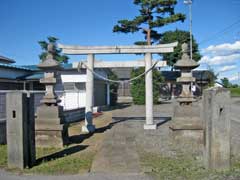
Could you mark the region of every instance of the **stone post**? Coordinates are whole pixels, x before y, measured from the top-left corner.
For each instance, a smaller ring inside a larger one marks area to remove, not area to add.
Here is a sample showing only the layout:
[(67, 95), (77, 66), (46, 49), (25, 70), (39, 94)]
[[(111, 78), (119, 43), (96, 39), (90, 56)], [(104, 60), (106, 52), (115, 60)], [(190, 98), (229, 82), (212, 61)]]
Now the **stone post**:
[[(155, 123), (154, 125), (153, 116), (153, 89), (152, 74), (152, 70), (150, 70), (145, 76), (145, 98), (146, 106), (145, 104), (146, 110), (146, 123), (144, 125), (144, 129), (156, 129), (157, 127)], [(152, 66), (152, 57), (151, 53), (146, 53), (145, 56), (145, 71), (149, 70)]]
[(12, 92), (7, 94), (7, 133), (8, 155), (8, 168), (18, 168), (22, 169), (26, 167), (32, 167), (35, 162), (35, 147), (34, 124), (34, 106), (33, 108), (34, 101), (34, 97), (32, 93), (28, 98), (25, 93), (19, 92)]
[(210, 89), (204, 90), (203, 97), (203, 106), (202, 117), (204, 121), (205, 134), (204, 151), (204, 161), (206, 168), (223, 170), (221, 169), (228, 169), (230, 166), (230, 91), (226, 89), (222, 88), (212, 88)]
[(87, 64), (89, 68), (88, 70), (87, 68), (87, 73), (86, 90), (86, 101), (85, 118), (85, 126), (82, 127), (82, 131), (90, 133), (95, 131), (95, 127), (92, 122), (93, 103), (94, 97), (94, 75), (92, 72), (94, 69), (94, 54), (88, 54), (87, 59)]

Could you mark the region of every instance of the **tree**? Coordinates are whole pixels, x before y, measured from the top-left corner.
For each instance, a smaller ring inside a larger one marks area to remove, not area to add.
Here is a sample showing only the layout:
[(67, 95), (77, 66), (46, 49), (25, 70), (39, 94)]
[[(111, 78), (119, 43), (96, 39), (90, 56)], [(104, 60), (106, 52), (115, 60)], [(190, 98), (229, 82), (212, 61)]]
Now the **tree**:
[(218, 78), (219, 74), (214, 71), (214, 69), (209, 66), (208, 65), (208, 70), (206, 71), (205, 72), (209, 80), (209, 87), (213, 87), (215, 83), (215, 82)]
[(40, 41), (38, 42), (41, 47), (43, 51), (39, 56), (40, 60), (43, 61), (46, 59), (47, 55), (47, 48), (49, 43), (53, 43), (55, 46), (54, 45), (55, 49), (55, 53), (54, 58), (60, 63), (67, 63), (69, 58), (68, 56), (64, 55), (61, 54), (61, 49), (56, 48), (56, 43), (58, 39), (54, 37), (50, 36), (46, 39), (48, 39), (48, 42), (44, 41)]
[(124, 19), (123, 20), (119, 20), (117, 25), (114, 26), (113, 31), (114, 32), (130, 33), (134, 33), (140, 31), (145, 35), (145, 40), (147, 41), (141, 41), (135, 42), (135, 44), (140, 45), (150, 45), (154, 42), (158, 42), (161, 37), (161, 34), (155, 29), (165, 26), (165, 25), (179, 21), (184, 21), (185, 19), (185, 15), (180, 13), (175, 14), (174, 10), (174, 6), (177, 4), (177, 0), (134, 0), (134, 4), (138, 6), (140, 6), (139, 13), (141, 13), (132, 20), (128, 20)]
[[(135, 80), (131, 83), (131, 94), (133, 98), (133, 103), (141, 105), (141, 104), (145, 104), (145, 79), (143, 75), (142, 77)], [(163, 78), (158, 70), (154, 69), (156, 70), (153, 70), (153, 100), (154, 104), (157, 104), (160, 96), (160, 84), (163, 80)], [(143, 73), (144, 73), (145, 69), (143, 67), (141, 68), (137, 68), (132, 70), (131, 74), (131, 78), (135, 77)]]
[[(160, 41), (161, 44), (169, 43), (173, 42), (178, 41), (178, 46), (174, 48), (174, 52), (170, 53), (167, 53), (162, 55), (164, 60), (166, 60), (168, 65), (172, 67), (177, 61), (177, 60), (181, 59), (182, 53), (181, 45), (184, 43), (188, 43), (190, 40), (190, 33), (187, 31), (180, 30), (176, 29), (175, 31), (168, 31), (164, 33), (163, 33), (162, 37)], [(192, 35), (193, 44), (192, 42), (193, 56), (193, 60), (198, 61), (201, 59), (201, 55), (199, 51), (197, 42), (196, 41)], [(189, 50), (189, 54), (190, 56), (190, 52)]]
[(232, 85), (229, 80), (228, 78), (224, 77), (225, 78), (221, 79), (221, 82), (225, 88), (228, 88), (232, 86)]

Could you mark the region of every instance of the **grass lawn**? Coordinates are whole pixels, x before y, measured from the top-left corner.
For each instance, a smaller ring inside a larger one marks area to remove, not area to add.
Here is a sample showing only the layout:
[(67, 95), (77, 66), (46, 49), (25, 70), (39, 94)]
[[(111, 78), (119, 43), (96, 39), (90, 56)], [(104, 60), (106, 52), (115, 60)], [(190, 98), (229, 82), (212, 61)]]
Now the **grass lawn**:
[(229, 88), (229, 89), (231, 92), (231, 96), (238, 97), (236, 96), (240, 96), (240, 88)]
[(147, 173), (153, 176), (157, 179), (162, 180), (174, 179), (175, 180), (223, 180), (227, 179), (236, 180), (240, 179), (240, 162), (234, 164), (232, 168), (230, 170), (226, 171), (219, 172), (208, 170), (207, 170), (194, 159), (191, 157), (182, 156), (176, 157), (163, 157), (159, 155), (151, 153), (141, 152), (143, 153), (140, 153), (141, 164), (143, 169), (151, 169), (152, 171)]
[[(63, 148), (36, 148), (36, 156), (37, 162), (35, 166), (29, 169), (20, 170), (16, 169), (7, 169), (7, 145), (0, 145), (0, 167), (12, 172), (22, 173), (27, 174), (47, 174), (51, 175), (70, 174), (82, 174), (90, 171), (91, 167), (94, 157), (98, 150), (100, 145), (104, 138), (104, 128), (108, 126), (111, 121), (111, 116), (107, 114), (98, 117), (93, 120), (97, 130), (94, 134), (90, 135), (82, 133), (81, 128), (83, 122), (72, 125), (69, 129), (69, 136), (72, 137), (72, 144)], [(98, 129), (102, 130), (98, 133)]]

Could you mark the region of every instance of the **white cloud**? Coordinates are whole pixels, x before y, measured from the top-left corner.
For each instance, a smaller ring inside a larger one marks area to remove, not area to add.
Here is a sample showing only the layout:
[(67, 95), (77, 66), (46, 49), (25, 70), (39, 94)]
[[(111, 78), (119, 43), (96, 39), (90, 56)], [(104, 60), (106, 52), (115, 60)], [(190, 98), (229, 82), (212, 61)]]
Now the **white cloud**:
[(221, 67), (219, 70), (219, 72), (224, 72), (233, 70), (237, 68), (237, 66), (235, 65), (228, 65)]
[(203, 54), (204, 55), (200, 61), (201, 64), (216, 65), (222, 65), (231, 64), (237, 61), (238, 60), (240, 60), (240, 41), (237, 41), (233, 43), (227, 43), (216, 45), (212, 45), (202, 50)]
[(232, 76), (228, 78), (230, 80), (228, 81), (233, 81), (238, 80), (238, 75), (233, 75), (235, 76)]
[(205, 63), (211, 65), (216, 65), (227, 64), (232, 63), (240, 59), (240, 54), (230, 54), (232, 55), (220, 56), (209, 56), (207, 55), (203, 56), (201, 60), (200, 59), (200, 63)]
[(235, 42), (231, 44), (232, 43), (227, 43), (216, 45), (212, 45), (204, 49), (203, 48), (203, 53), (209, 53), (215, 55), (229, 55), (233, 54), (240, 53), (240, 41), (237, 41)]

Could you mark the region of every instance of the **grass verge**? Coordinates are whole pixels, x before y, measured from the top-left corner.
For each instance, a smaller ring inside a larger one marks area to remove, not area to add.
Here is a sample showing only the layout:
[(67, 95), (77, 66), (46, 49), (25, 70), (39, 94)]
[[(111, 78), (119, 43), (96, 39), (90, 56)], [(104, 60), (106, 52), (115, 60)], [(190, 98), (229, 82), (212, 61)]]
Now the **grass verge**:
[(234, 164), (232, 168), (230, 170), (226, 171), (215, 171), (207, 170), (199, 163), (194, 159), (191, 157), (182, 156), (176, 157), (164, 157), (151, 153), (147, 153), (145, 152), (140, 154), (141, 164), (143, 169), (149, 169), (152, 171), (146, 172), (153, 176), (157, 179), (161, 180), (163, 179), (186, 180), (215, 180), (215, 179), (219, 180), (232, 179), (230, 180), (240, 179), (240, 162)]
[[(95, 153), (93, 152), (84, 152), (80, 153), (78, 152), (74, 154), (68, 155), (64, 155), (60, 157), (53, 157), (51, 160), (51, 155), (53, 155), (60, 152), (66, 150), (67, 152), (68, 147), (64, 148), (65, 149), (51, 148), (37, 148), (37, 159), (41, 159), (40, 160), (39, 164), (29, 169), (20, 170), (18, 169), (8, 169), (7, 166), (7, 146), (5, 145), (0, 145), (0, 154), (1, 152), (0, 161), (0, 167), (8, 170), (14, 172), (29, 174), (46, 174), (50, 175), (71, 174), (79, 174), (89, 172)], [(49, 157), (47, 158), (41, 158), (43, 157)]]
[(229, 88), (230, 92), (231, 92), (231, 96), (238, 97), (240, 97), (240, 88)]

